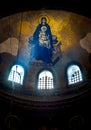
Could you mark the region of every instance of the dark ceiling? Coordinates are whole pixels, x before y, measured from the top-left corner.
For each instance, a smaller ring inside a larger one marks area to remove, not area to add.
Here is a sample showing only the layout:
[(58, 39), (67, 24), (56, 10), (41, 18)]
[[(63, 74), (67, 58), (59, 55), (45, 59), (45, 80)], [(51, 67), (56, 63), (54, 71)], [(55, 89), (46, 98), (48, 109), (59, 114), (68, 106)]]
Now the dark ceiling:
[(18, 12), (30, 10), (47, 9), (59, 9), (73, 12), (89, 17), (91, 17), (91, 12), (90, 1), (88, 0), (84, 1), (80, 0), (61, 0), (51, 1), (45, 0), (47, 1), (43, 0), (44, 1), (36, 0), (38, 1), (31, 0), (33, 1), (28, 0), (22, 1), (16, 0), (12, 1), (14, 0), (2, 0), (0, 3), (0, 17), (2, 17)]

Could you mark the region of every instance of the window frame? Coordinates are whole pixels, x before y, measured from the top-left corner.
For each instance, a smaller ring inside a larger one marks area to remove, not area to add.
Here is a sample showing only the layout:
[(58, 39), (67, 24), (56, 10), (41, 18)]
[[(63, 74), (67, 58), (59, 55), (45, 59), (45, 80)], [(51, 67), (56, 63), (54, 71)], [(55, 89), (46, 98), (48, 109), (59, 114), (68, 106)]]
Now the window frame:
[[(68, 87), (73, 86), (78, 86), (84, 83), (85, 81), (85, 75), (83, 71), (83, 69), (80, 63), (79, 63), (75, 61), (68, 63), (66, 67), (65, 74), (66, 72), (66, 79), (67, 85)], [(82, 77), (82, 81), (77, 82), (72, 84), (69, 84), (69, 81), (67, 72), (70, 66), (72, 66), (73, 65), (77, 65), (75, 66), (79, 67)]]
[(26, 67), (27, 68), (24, 64), (18, 61), (14, 61), (10, 66), (6, 74), (7, 80), (5, 77), (5, 81), (8, 81), (8, 85), (11, 86), (12, 86), (12, 81), (8, 80), (9, 75), (11, 70), (14, 65), (18, 65), (22, 67), (24, 71), (24, 76), (23, 77), (22, 84), (20, 83), (14, 82), (14, 84), (16, 87), (20, 86), (24, 86), (26, 79), (26, 75), (27, 71)]
[[(35, 81), (37, 90), (42, 91), (51, 91), (55, 89), (56, 79), (56, 77), (54, 71), (49, 68), (44, 68), (40, 69), (35, 77)], [(38, 82), (40, 73), (44, 72), (42, 71), (47, 71), (51, 72), (51, 73), (53, 77), (53, 88), (49, 89), (38, 89)]]

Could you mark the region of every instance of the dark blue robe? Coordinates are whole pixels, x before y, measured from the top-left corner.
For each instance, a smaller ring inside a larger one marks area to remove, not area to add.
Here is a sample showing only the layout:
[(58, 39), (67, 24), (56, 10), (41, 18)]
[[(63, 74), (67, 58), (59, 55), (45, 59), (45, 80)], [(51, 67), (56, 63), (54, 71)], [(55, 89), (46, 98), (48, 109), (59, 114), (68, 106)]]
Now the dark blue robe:
[[(50, 28), (51, 27), (47, 24), (43, 25), (42, 23), (38, 25), (33, 35), (32, 40), (33, 41), (29, 40), (33, 43), (31, 44), (35, 46), (34, 47), (32, 51), (31, 49), (30, 55), (32, 55), (32, 57), (33, 57), (37, 60), (41, 60), (45, 62), (46, 63), (52, 63), (53, 49), (53, 45), (52, 34)], [(39, 35), (41, 31), (41, 29), (43, 26), (47, 29), (45, 31), (46, 37), (47, 35), (50, 42), (50, 47), (49, 48), (43, 45), (40, 45), (39, 40)]]

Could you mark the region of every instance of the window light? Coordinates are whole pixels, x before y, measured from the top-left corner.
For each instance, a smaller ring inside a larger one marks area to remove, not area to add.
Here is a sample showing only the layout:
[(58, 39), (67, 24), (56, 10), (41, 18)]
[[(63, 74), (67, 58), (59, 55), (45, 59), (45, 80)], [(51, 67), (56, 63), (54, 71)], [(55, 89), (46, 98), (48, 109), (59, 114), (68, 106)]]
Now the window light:
[(38, 79), (38, 89), (53, 89), (53, 76), (51, 72), (47, 70), (43, 70), (45, 71), (40, 72)]
[(8, 77), (8, 80), (19, 84), (23, 84), (24, 72), (24, 68), (22, 66), (18, 65), (13, 65), (15, 66), (12, 66), (10, 73)]
[(70, 66), (69, 66), (67, 71), (68, 83), (69, 85), (77, 83), (83, 80), (82, 75), (82, 73), (79, 66), (77, 65), (72, 65)]

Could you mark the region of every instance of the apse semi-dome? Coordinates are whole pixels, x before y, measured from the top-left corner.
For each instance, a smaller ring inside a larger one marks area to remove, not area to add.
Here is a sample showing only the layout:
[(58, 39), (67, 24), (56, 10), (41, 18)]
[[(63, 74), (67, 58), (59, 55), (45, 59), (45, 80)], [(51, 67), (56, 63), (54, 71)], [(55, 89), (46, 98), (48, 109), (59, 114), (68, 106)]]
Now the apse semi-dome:
[(4, 17), (0, 19), (0, 91), (2, 95), (12, 96), (12, 95), (18, 99), (22, 100), (23, 99), (27, 101), (57, 101), (74, 97), (83, 93), (88, 89), (88, 85), (86, 84), (90, 82), (91, 60), (90, 62), (91, 46), (91, 19), (84, 16), (79, 15), (75, 13), (59, 10), (50, 10), (44, 9), (46, 10), (33, 10), (22, 12), (17, 13)]

